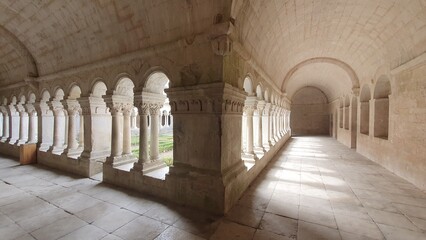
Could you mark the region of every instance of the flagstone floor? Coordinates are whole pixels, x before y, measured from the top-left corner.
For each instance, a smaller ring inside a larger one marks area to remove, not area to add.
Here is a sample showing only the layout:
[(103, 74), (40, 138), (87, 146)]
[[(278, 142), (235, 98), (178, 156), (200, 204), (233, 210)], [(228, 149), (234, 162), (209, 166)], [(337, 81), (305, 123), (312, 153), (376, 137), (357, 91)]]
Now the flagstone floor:
[(17, 161), (4, 157), (0, 157), (0, 239), (81, 239), (217, 239), (231, 240), (238, 239), (304, 239), (308, 240), (323, 239), (426, 239), (426, 193), (380, 166), (358, 154), (329, 137), (293, 137), (243, 195), (237, 205), (223, 217), (216, 216), (166, 203), (160, 200), (101, 183), (98, 176), (91, 179), (78, 177), (37, 165), (20, 166)]

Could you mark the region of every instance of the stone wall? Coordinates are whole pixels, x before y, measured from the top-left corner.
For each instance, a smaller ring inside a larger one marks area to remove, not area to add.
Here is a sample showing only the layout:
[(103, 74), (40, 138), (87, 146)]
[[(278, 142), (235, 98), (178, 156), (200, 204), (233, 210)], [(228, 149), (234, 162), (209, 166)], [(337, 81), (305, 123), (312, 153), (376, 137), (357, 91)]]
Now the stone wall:
[(325, 95), (319, 89), (312, 87), (306, 87), (296, 93), (292, 100), (291, 112), (291, 127), (293, 135), (329, 135), (329, 125), (330, 127), (327, 99)]
[(374, 128), (374, 111), (370, 106), (370, 135), (358, 134), (358, 146), (357, 151), (367, 157), (380, 164), (389, 170), (411, 182), (420, 188), (426, 191), (426, 150), (424, 147), (426, 139), (426, 83), (425, 79), (426, 71), (426, 65), (423, 64), (415, 68), (405, 70), (395, 74), (391, 82), (392, 92), (389, 98), (389, 134), (388, 139), (379, 138), (373, 136), (372, 132)]

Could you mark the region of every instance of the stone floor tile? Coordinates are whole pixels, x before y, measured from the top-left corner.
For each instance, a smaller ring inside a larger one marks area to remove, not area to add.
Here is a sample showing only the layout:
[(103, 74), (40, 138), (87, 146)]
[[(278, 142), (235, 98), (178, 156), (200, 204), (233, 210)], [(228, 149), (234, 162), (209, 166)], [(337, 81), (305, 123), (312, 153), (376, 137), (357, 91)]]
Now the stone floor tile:
[(179, 212), (178, 211), (177, 206), (171, 205), (172, 206), (162, 205), (159, 204), (157, 207), (153, 208), (145, 213), (143, 214), (146, 216), (167, 224), (172, 226), (175, 222), (179, 220), (180, 216)]
[(279, 201), (275, 200), (271, 200), (269, 203), (268, 207), (266, 208), (266, 212), (267, 212), (282, 216), (295, 219), (298, 219), (299, 215), (299, 205), (296, 205), (288, 203), (283, 203)]
[(69, 216), (64, 218), (63, 218), (49, 225), (43, 227), (31, 233), (31, 235), (35, 237), (37, 239), (50, 240), (57, 239), (73, 231), (86, 225), (88, 224), (74, 216)]
[(424, 219), (422, 219), (414, 217), (408, 217), (411, 221), (412, 222), (420, 229), (421, 229), (426, 232), (426, 220)]
[(414, 231), (420, 231), (420, 229), (413, 224), (407, 217), (401, 214), (396, 213), (392, 213), (384, 211), (377, 210), (371, 209), (367, 209), (369, 215), (370, 215), (374, 222), (388, 225), (393, 226), (398, 226), (399, 228), (403, 228), (408, 229)]
[(43, 227), (60, 220), (71, 215), (65, 212), (63, 209), (56, 208), (45, 212), (39, 215), (27, 218), (17, 222), (18, 226), (19, 225), (28, 232), (31, 232)]
[(160, 235), (169, 225), (162, 223), (158, 221), (144, 216), (140, 216), (129, 223), (118, 229), (113, 234), (123, 239), (153, 239)]
[(284, 217), (273, 214), (267, 213), (265, 213), (264, 217), (263, 217), (259, 228), (263, 230), (265, 230), (281, 235), (283, 235), (290, 238), (294, 238), (297, 234), (297, 220)]
[(386, 240), (402, 240), (400, 239), (407, 240), (419, 240), (426, 239), (426, 234), (421, 232), (412, 231), (405, 229), (392, 226), (390, 226), (383, 224), (378, 224), (379, 227), (384, 234)]
[(155, 240), (171, 240), (169, 239), (178, 240), (202, 240), (205, 238), (202, 238), (193, 234), (189, 233), (179, 229), (172, 226), (171, 226), (168, 228), (159, 235)]
[(383, 240), (384, 238), (383, 236), (378, 238), (372, 238), (365, 236), (354, 233), (344, 232), (346, 231), (340, 231), (340, 233), (342, 240)]
[(18, 225), (14, 223), (10, 223), (12, 224), (4, 225), (0, 225), (0, 238), (3, 240), (10, 240), (26, 235), (26, 232)]
[(308, 222), (321, 225), (332, 228), (337, 229), (337, 225), (335, 219), (334, 214), (330, 212), (317, 210), (317, 209), (304, 206), (300, 206), (299, 211), (299, 219)]
[(240, 240), (252, 239), (255, 231), (255, 229), (250, 227), (241, 225), (233, 222), (226, 221), (222, 221), (219, 225), (215, 233), (211, 236), (210, 240), (221, 240), (225, 239)]
[(270, 200), (270, 199), (265, 198), (257, 196), (249, 195), (243, 195), (241, 199), (239, 200), (237, 204), (259, 210), (264, 211), (267, 207)]
[(115, 235), (111, 234), (108, 235), (101, 239), (104, 240), (123, 240), (123, 239)]
[(269, 231), (257, 229), (254, 235), (253, 240), (263, 240), (267, 239), (268, 240), (292, 240), (295, 238), (290, 238), (286, 236), (280, 235)]
[(80, 228), (58, 239), (61, 240), (77, 240), (75, 239), (82, 240), (97, 240), (102, 238), (109, 234), (103, 230), (92, 225), (87, 225), (85, 226)]
[(264, 213), (265, 212), (254, 209), (246, 207), (239, 205), (235, 205), (229, 212), (225, 214), (225, 217), (229, 220), (237, 223), (255, 228), (259, 228), (258, 227), (262, 218)]
[(335, 229), (316, 224), (310, 223), (303, 221), (299, 221), (298, 224), (297, 239), (300, 240), (339, 240), (341, 239), (339, 231)]
[(339, 229), (340, 230), (365, 236), (367, 237), (379, 239), (383, 237), (382, 233), (374, 222), (370, 220), (361, 219), (350, 216), (344, 215), (335, 214), (336, 221)]
[(89, 223), (91, 223), (100, 218), (112, 212), (119, 211), (119, 207), (109, 203), (103, 202), (101, 202), (97, 204), (88, 208), (82, 210), (74, 214), (76, 216), (85, 221)]
[(424, 219), (426, 220), (426, 207), (421, 207), (403, 204), (395, 203), (393, 205), (401, 212), (406, 215), (419, 218)]
[(120, 209), (113, 211), (95, 220), (92, 224), (104, 230), (109, 233), (113, 232), (124, 225), (128, 223), (139, 216), (139, 215), (123, 209)]

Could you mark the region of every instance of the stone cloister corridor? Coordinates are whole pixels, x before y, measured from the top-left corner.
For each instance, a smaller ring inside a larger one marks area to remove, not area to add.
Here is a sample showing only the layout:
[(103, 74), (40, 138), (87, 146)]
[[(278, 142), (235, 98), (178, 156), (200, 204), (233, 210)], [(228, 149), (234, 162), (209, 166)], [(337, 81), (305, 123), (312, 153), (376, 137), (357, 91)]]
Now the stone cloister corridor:
[(0, 239), (225, 239), (425, 239), (426, 217), (426, 0), (71, 0), (0, 0)]
[(197, 239), (297, 239), (301, 240), (322, 239), (402, 239), (406, 240), (426, 238), (426, 194), (411, 184), (371, 161), (358, 154), (329, 137), (297, 137), (291, 139), (253, 183), (234, 207), (223, 217), (209, 214), (158, 201), (145, 195), (140, 195), (102, 183), (97, 180), (68, 175), (35, 165), (20, 166), (13, 160), (3, 157), (0, 166), (0, 218), (2, 239), (180, 239), (184, 240)]

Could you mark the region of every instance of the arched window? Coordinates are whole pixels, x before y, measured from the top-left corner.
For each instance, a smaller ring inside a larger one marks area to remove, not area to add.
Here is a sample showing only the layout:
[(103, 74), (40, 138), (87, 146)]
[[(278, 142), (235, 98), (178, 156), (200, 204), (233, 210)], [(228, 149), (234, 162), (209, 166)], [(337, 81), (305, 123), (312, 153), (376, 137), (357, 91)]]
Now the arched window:
[(389, 81), (387, 77), (383, 76), (379, 78), (376, 84), (374, 92), (374, 137), (385, 139), (388, 139), (389, 129), (389, 96), (391, 93), (391, 86)]

